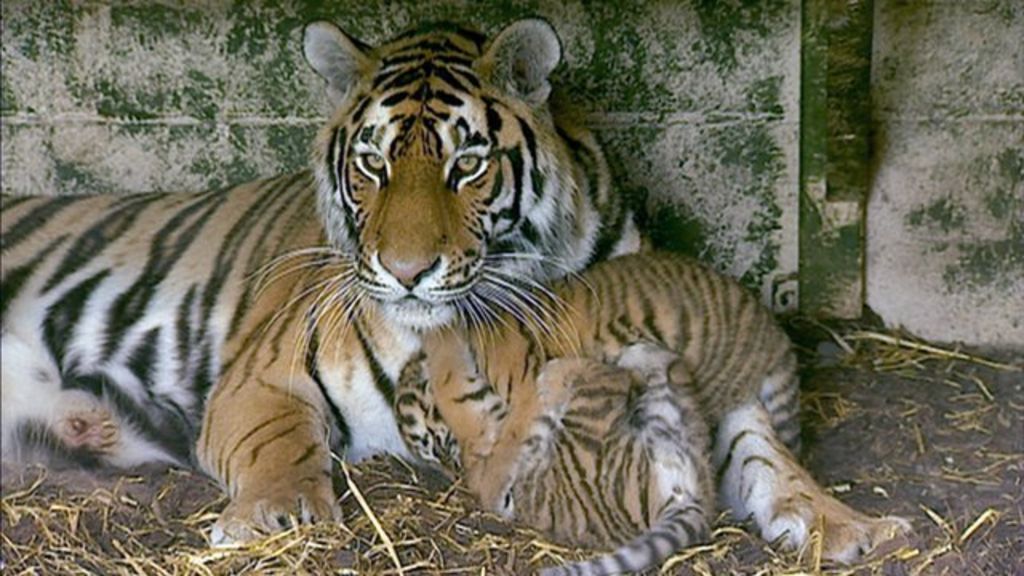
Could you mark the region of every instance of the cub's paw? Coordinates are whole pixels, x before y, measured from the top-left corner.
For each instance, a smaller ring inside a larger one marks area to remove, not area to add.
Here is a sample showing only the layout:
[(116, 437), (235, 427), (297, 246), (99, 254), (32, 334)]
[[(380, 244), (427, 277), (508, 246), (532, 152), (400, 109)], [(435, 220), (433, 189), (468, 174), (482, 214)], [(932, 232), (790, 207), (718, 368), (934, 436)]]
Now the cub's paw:
[(230, 546), (250, 541), (275, 532), (286, 530), (297, 524), (310, 524), (326, 521), (341, 521), (341, 511), (330, 482), (326, 479), (321, 482), (297, 482), (293, 485), (273, 490), (257, 491), (255, 487), (237, 496), (224, 510), (209, 534), (211, 546)]
[(874, 550), (879, 545), (911, 531), (911, 524), (903, 518), (892, 516), (877, 518), (856, 511), (822, 491), (812, 495), (804, 494), (786, 499), (778, 505), (771, 521), (764, 527), (763, 536), (770, 541), (778, 540), (787, 548), (799, 548), (812, 544), (811, 534), (817, 531), (821, 539), (821, 555), (824, 559), (846, 564), (857, 562)]

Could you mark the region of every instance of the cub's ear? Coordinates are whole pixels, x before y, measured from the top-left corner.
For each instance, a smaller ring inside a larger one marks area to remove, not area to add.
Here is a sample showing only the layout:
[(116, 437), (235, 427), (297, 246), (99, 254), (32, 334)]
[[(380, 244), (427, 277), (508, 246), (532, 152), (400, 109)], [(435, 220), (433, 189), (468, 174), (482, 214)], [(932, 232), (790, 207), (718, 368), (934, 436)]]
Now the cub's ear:
[(547, 21), (540, 19), (523, 19), (512, 23), (505, 28), (493, 39), (479, 63), (481, 73), (494, 85), (522, 98), (532, 105), (540, 105), (546, 101), (550, 93), (549, 75), (561, 61), (561, 45), (557, 33)]
[(307, 61), (314, 70), (327, 81), (328, 95), (334, 105), (340, 104), (348, 94), (350, 90), (369, 69), (372, 61), (366, 54), (365, 45), (349, 36), (332, 23), (320, 21), (307, 25), (304, 32), (304, 54)]

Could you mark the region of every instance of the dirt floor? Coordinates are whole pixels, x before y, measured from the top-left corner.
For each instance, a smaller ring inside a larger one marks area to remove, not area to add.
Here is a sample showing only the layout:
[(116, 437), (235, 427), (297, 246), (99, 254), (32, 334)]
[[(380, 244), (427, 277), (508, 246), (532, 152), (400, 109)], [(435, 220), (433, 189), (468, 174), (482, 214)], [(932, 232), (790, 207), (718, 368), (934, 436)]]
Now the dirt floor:
[[(671, 574), (875, 574), (1022, 575), (1024, 566), (1024, 372), (983, 365), (954, 353), (923, 350), (883, 340), (894, 335), (847, 328), (821, 342), (804, 338), (805, 461), (817, 478), (845, 501), (869, 513), (902, 515), (913, 522), (914, 534), (882, 548), (873, 559), (858, 567), (825, 567), (814, 561), (814, 551), (780, 555), (741, 526), (719, 520), (712, 543), (687, 550), (662, 567)], [(346, 516), (344, 524), (297, 529), (245, 548), (210, 550), (204, 540), (224, 500), (214, 484), (194, 472), (154, 467), (123, 475), (112, 472), (48, 471), (3, 466), (0, 568), (3, 574), (356, 574), (429, 573), (454, 574), (523, 574), (562, 558), (582, 558), (586, 553), (550, 546), (540, 536), (479, 513), (459, 489), (421, 475), (392, 459), (379, 459), (340, 471), (338, 481)], [(827, 335), (827, 328), (796, 325), (798, 333)], [(1003, 354), (998, 360), (1019, 369), (1024, 357)]]

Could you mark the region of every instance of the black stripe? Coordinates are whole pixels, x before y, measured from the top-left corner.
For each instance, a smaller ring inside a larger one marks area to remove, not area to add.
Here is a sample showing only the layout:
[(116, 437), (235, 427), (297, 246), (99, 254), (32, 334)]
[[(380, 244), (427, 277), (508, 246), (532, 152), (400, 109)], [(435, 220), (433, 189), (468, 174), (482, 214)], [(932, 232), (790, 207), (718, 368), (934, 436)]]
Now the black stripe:
[(390, 68), (397, 65), (410, 63), (414, 62), (418, 62), (424, 59), (424, 55), (420, 54), (399, 54), (385, 57), (380, 61), (380, 68), (382, 72), (391, 72)]
[(483, 399), (488, 396), (488, 394), (492, 392), (492, 388), (485, 382), (475, 390), (461, 395), (454, 400), (454, 402), (459, 404), (471, 401), (478, 401)]
[(50, 199), (23, 216), (12, 226), (0, 236), (0, 250), (4, 251), (11, 250), (24, 240), (34, 231), (45, 224), (57, 214), (81, 198), (70, 196), (64, 196)]
[[(432, 71), (434, 72), (433, 76), (439, 79), (447, 84), (456, 91), (466, 93), (470, 92), (470, 89), (466, 87), (466, 85), (456, 77), (456, 70), (454, 69), (443, 67), (437, 67)], [(457, 75), (467, 78), (466, 73), (460, 73)]]
[(434, 98), (449, 106), (458, 107), (463, 105), (464, 101), (456, 95), (443, 90), (435, 90), (433, 93)]
[(364, 96), (358, 103), (350, 116), (351, 120), (358, 121), (362, 118), (371, 101), (370, 97)]
[[(275, 225), (272, 221), (261, 227), (257, 225), (275, 201), (286, 205), (290, 203), (288, 195), (280, 193), (305, 176), (300, 172), (284, 179), (276, 179), (265, 183), (257, 193), (263, 195), (250, 205), (246, 211), (239, 216), (220, 244), (212, 275), (204, 288), (201, 303), (200, 317), (206, 319), (213, 317), (213, 310), (222, 292), (227, 279), (238, 263), (238, 256), (247, 239), (254, 229), (265, 231)], [(204, 341), (208, 336), (209, 322), (203, 322), (201, 326), (199, 340)]]
[(492, 188), (489, 195), (481, 202), (484, 207), (490, 207), (502, 194), (504, 187), (504, 177), (503, 170), (500, 169), (496, 170)]
[[(478, 77), (470, 71), (464, 70), (460, 68), (448, 68), (444, 70), (450, 73), (451, 77), (447, 80), (449, 84), (453, 84), (451, 80), (455, 80), (455, 76), (458, 76), (463, 81), (476, 89), (480, 89), (482, 85)], [(469, 92), (464, 89), (459, 91)]]
[(485, 115), (489, 137), (492, 142), (499, 142), (498, 134), (502, 128), (503, 124), (501, 116), (495, 108), (487, 104)]
[(642, 319), (641, 323), (647, 333), (646, 337), (655, 342), (666, 342), (665, 337), (657, 323), (657, 312), (654, 308), (651, 298), (646, 297), (642, 294), (638, 296), (640, 302), (642, 314)]
[(503, 209), (496, 214), (496, 219), (506, 219), (512, 222), (513, 226), (519, 222), (521, 215), (521, 206), (523, 191), (523, 160), (521, 152), (518, 148), (511, 148), (503, 151), (503, 155), (507, 157), (511, 166), (513, 181), (513, 199), (511, 205)]
[(24, 265), (5, 272), (0, 282), (0, 320), (5, 317), (8, 305), (14, 301), (26, 281), (30, 278), (37, 267), (48, 258), (49, 254), (66, 241), (70, 236), (66, 234), (53, 240), (42, 250), (36, 253), (30, 261)]
[(46, 453), (51, 459), (56, 460), (47, 463), (73, 464), (75, 468), (98, 468), (102, 463), (97, 454), (86, 446), (74, 448), (65, 445), (60, 436), (56, 433), (44, 422), (33, 420), (18, 423), (14, 433), (17, 443), (31, 451), (38, 451)]
[(347, 132), (344, 127), (336, 127), (333, 131), (329, 146), (326, 154), (325, 163), (325, 170), (329, 177), (329, 182), (331, 187), (331, 191), (337, 193), (339, 189), (340, 177), (340, 166), (338, 150), (339, 145), (344, 143), (347, 138)]
[[(439, 39), (433, 35), (428, 35), (422, 39), (404, 46), (394, 54), (400, 55), (415, 51), (434, 52), (441, 52), (439, 53), (451, 52), (464, 54), (467, 53), (445, 37)], [(437, 57), (433, 53), (430, 57)]]
[(65, 256), (45, 284), (43, 290), (48, 291), (55, 287), (58, 283), (84, 267), (101, 254), (108, 245), (117, 240), (134, 224), (140, 213), (152, 203), (167, 196), (152, 194), (127, 198), (123, 205), (109, 213), (75, 240)]
[(408, 86), (414, 82), (423, 78), (425, 71), (423, 67), (416, 67), (404, 71), (396, 75), (388, 81), (381, 84), (377, 90), (384, 92), (400, 87)]
[(290, 464), (292, 466), (297, 466), (302, 463), (309, 459), (316, 454), (317, 450), (320, 446), (320, 442), (312, 442), (301, 455), (294, 459)]
[(517, 120), (527, 146), (527, 150), (533, 162), (536, 162), (538, 157), (537, 152), (537, 145), (536, 136), (533, 130), (527, 122), (522, 117), (516, 116)]
[[(178, 364), (183, 370), (187, 369), (190, 352), (195, 350), (195, 343), (191, 334), (193, 313), (193, 308), (196, 301), (196, 284), (189, 286), (184, 296), (178, 304), (178, 309), (175, 314), (174, 327), (175, 339), (177, 343), (176, 349), (178, 358)], [(177, 375), (182, 381), (186, 381), (188, 375), (182, 373)]]
[(140, 344), (131, 353), (128, 358), (127, 367), (143, 385), (150, 393), (154, 386), (153, 374), (158, 362), (157, 347), (159, 343), (160, 328), (156, 327), (146, 332)]
[(398, 91), (387, 97), (380, 102), (380, 105), (384, 107), (392, 107), (404, 101), (410, 97), (409, 93), (405, 91)]
[(201, 348), (201, 351), (191, 383), (192, 388), (194, 392), (194, 398), (198, 401), (196, 413), (202, 413), (203, 407), (208, 396), (208, 392), (212, 386), (217, 375), (216, 363), (219, 356), (212, 343), (204, 343)]
[(3, 212), (13, 208), (21, 204), (39, 197), (28, 195), (15, 196), (4, 194), (0, 194), (0, 212)]
[(49, 306), (42, 324), (43, 330), (43, 339), (52, 357), (62, 371), (65, 365), (67, 346), (74, 335), (74, 328), (79, 322), (88, 299), (110, 273), (110, 270), (102, 270), (78, 284), (63, 295), (60, 299)]
[[(293, 408), (283, 412), (276, 412), (256, 425), (252, 427), (239, 438), (233, 445), (222, 460), (226, 464), (230, 464), (236, 454), (240, 451), (247, 441), (254, 437), (259, 432), (278, 422), (294, 416), (301, 416), (302, 411), (301, 408)], [(224, 478), (226, 484), (229, 478)], [(221, 447), (226, 449), (226, 446)]]
[(375, 355), (363, 331), (363, 327), (360, 322), (354, 328), (357, 336), (364, 353), (368, 361), (370, 369), (376, 388), (383, 396), (388, 406), (394, 406), (394, 384), (385, 372), (379, 361)]
[[(458, 36), (472, 43), (479, 49), (487, 39), (484, 35), (450, 22), (428, 22), (405, 31), (393, 38), (392, 42), (423, 36), (423, 40), (411, 46), (420, 46), (427, 40), (444, 33)], [(449, 41), (445, 41), (452, 50), (462, 53), (467, 53)], [(403, 47), (403, 51), (409, 49)]]
[(316, 384), (329, 410), (339, 434), (337, 442), (331, 441), (332, 446), (342, 454), (351, 442), (350, 429), (340, 409), (331, 397), (323, 380), (319, 367), (319, 335), (314, 331), (310, 336), (305, 357), (305, 370), (307, 374)]
[[(140, 320), (159, 287), (185, 252), (200, 236), (200, 231), (228, 196), (224, 192), (201, 196), (175, 215), (154, 235), (144, 268), (135, 282), (115, 300), (109, 311), (103, 351), (104, 359), (108, 360), (113, 354), (120, 339), (134, 324)], [(188, 221), (199, 212), (192, 222)]]
[(282, 431), (281, 431), (274, 435), (261, 441), (254, 446), (250, 454), (250, 460), (249, 465), (252, 466), (258, 459), (260, 452), (269, 445), (289, 435), (303, 426), (304, 422), (298, 422)]

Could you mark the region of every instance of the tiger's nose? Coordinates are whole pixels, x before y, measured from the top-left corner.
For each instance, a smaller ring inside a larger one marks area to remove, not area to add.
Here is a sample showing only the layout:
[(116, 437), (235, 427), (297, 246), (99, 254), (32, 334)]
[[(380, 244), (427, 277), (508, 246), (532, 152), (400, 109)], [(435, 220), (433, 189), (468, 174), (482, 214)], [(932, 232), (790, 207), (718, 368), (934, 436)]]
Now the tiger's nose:
[(399, 258), (382, 255), (380, 261), (382, 267), (407, 289), (412, 289), (425, 277), (438, 268), (441, 262), (440, 256), (430, 257)]

